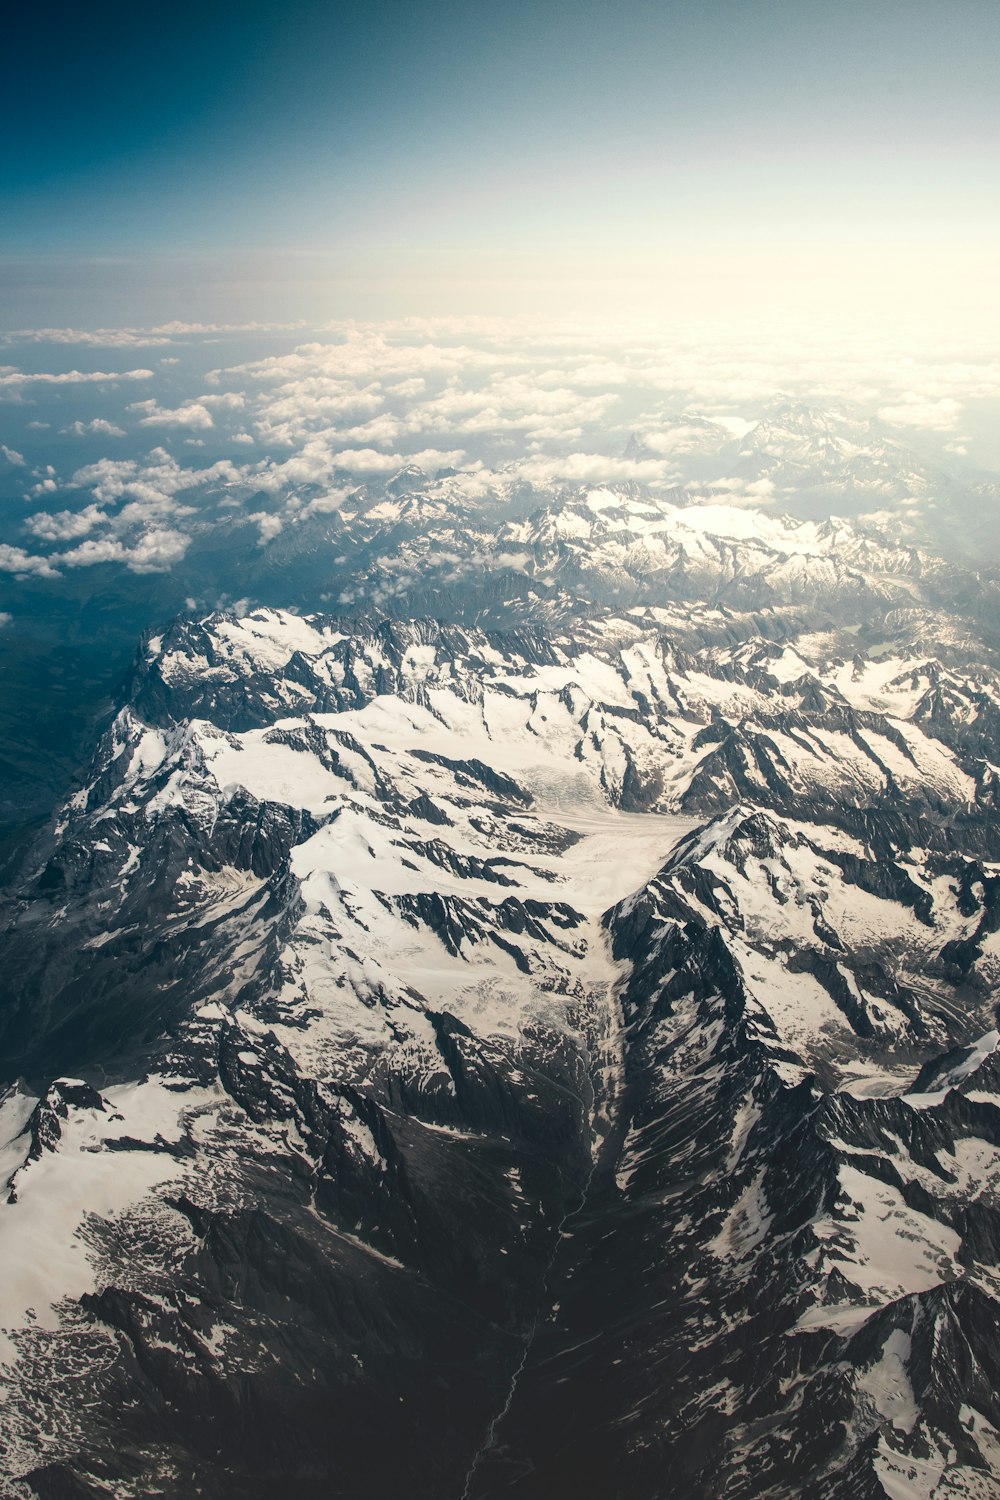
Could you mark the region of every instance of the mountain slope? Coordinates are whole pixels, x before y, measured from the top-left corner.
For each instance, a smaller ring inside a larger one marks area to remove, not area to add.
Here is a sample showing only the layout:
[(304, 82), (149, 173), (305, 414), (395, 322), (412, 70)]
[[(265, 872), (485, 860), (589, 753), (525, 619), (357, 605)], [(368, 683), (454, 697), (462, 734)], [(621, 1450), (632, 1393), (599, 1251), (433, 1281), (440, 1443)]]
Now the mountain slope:
[[(932, 561), (861, 537), (727, 511), (694, 521), (660, 506), (636, 555), (620, 547), (652, 502), (603, 491), (556, 508), (515, 539), (501, 521), (492, 565), (517, 538), (547, 575), (504, 632), (472, 626), (480, 585), (455, 582), (453, 560), (414, 564), (421, 590), (465, 589), (464, 622), (258, 612), (182, 619), (144, 643), (120, 708), (81, 786), (36, 848), (0, 945), (11, 1000), (2, 1014), (5, 1263), (3, 1469), (14, 1495), (527, 1496), (928, 1496), (945, 1471), (954, 1494), (989, 1497), (1000, 1483), (997, 1317), (1000, 1154), (996, 1013), (1000, 968), (1000, 849), (994, 745), (1000, 681), (975, 616), (941, 608), (949, 586)], [(648, 561), (663, 530), (700, 559), (682, 594)], [(717, 596), (764, 573), (770, 630)], [(579, 590), (601, 596), (622, 555), (628, 607), (573, 604)]]

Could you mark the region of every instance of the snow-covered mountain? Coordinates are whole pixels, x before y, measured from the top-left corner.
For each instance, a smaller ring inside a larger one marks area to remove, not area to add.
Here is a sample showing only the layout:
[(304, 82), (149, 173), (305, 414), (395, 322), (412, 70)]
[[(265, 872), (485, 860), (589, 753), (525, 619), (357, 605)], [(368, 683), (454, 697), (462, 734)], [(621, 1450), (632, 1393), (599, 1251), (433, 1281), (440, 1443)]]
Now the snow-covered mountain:
[(695, 492), (765, 492), (774, 496), (780, 506), (805, 519), (822, 518), (834, 512), (889, 531), (900, 543), (929, 545), (952, 559), (973, 563), (998, 560), (994, 515), (999, 491), (995, 474), (977, 471), (961, 458), (962, 445), (928, 445), (927, 435), (888, 424), (864, 409), (848, 404), (820, 405), (792, 399), (778, 399), (757, 411), (740, 436), (700, 417), (678, 418), (632, 442), (627, 455), (644, 460), (664, 453), (676, 458)]
[(891, 1500), (1000, 1493), (1000, 831), (999, 690), (991, 583), (844, 522), (796, 522), (753, 510), (651, 497), (636, 487), (577, 489), (525, 514), (440, 509), (401, 485), (392, 514), (344, 519), (344, 552), (370, 558), (340, 612), (186, 616), (144, 641), (116, 716), (79, 788), (33, 851), (2, 939), (3, 1173), (3, 1472), (12, 1496), (463, 1497)]
[(815, 624), (859, 625), (887, 608), (942, 607), (949, 616), (966, 613), (993, 629), (1000, 623), (1000, 593), (993, 577), (982, 577), (868, 525), (863, 528), (839, 517), (818, 522), (669, 491), (654, 494), (635, 483), (598, 486), (563, 486), (521, 514), (504, 516), (501, 507), (441, 513), (435, 502), (438, 484), (426, 484), (406, 502), (393, 501), (389, 536), (380, 529), (389, 519), (384, 501), (349, 512), (336, 540), (350, 578), (340, 602), (407, 615), (427, 613), (506, 625), (518, 620), (549, 621), (589, 614), (594, 608), (677, 603), (736, 614), (797, 610), (794, 630), (802, 629), (806, 612)]

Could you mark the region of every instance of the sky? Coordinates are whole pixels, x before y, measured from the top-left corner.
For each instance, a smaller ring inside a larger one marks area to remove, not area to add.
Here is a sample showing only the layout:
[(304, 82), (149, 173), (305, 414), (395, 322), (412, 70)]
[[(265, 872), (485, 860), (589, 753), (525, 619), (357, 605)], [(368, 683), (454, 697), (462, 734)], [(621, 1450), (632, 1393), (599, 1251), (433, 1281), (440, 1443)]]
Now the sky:
[(0, 218), (0, 324), (7, 329), (69, 322), (77, 326), (183, 318), (294, 318), (654, 308), (672, 318), (844, 323), (980, 328), (1000, 321), (997, 262), (1000, 239), (1000, 94), (995, 85), (1000, 9), (992, 0), (832, 0), (822, 7), (799, 0), (545, 0), (365, 0), (260, 0), (255, 4), (182, 0), (166, 8), (102, 2), (91, 8), (18, 7), (8, 23)]

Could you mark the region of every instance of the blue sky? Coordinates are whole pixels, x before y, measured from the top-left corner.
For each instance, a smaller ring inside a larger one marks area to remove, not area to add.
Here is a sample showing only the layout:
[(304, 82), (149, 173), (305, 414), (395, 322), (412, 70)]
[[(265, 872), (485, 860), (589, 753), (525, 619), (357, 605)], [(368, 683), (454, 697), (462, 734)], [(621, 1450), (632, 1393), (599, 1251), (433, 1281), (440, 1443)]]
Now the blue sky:
[(552, 284), (662, 275), (695, 284), (707, 264), (716, 290), (737, 278), (742, 296), (768, 281), (829, 280), (831, 263), (890, 287), (901, 259), (934, 259), (940, 281), (982, 276), (1000, 238), (998, 96), (994, 74), (1000, 36), (1000, 8), (991, 0), (835, 0), (824, 6), (782, 0), (711, 0), (682, 4), (597, 0), (423, 0), (192, 5), (184, 0), (166, 9), (109, 3), (73, 13), (47, 6), (13, 15), (8, 42), (0, 247), (7, 274), (0, 315), (5, 326), (79, 312), (134, 317), (145, 300), (159, 317), (189, 311), (244, 315), (256, 296), (265, 315), (363, 312), (398, 311), (408, 294), (418, 312), (457, 299), (493, 301), (513, 283), (527, 301)]

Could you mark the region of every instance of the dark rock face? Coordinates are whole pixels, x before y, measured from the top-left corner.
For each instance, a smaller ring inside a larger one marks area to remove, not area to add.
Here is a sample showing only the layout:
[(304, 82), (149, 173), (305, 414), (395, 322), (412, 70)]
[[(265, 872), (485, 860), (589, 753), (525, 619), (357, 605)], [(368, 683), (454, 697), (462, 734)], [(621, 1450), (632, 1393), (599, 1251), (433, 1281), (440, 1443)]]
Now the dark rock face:
[[(496, 554), (526, 556), (507, 632), (419, 619), (299, 617), (264, 611), (178, 622), (147, 645), (80, 791), (38, 843), (1, 940), (6, 1334), (1, 1473), (15, 1497), (824, 1500), (931, 1495), (943, 1475), (961, 1496), (1000, 1494), (1000, 825), (987, 752), (1000, 713), (1000, 686), (986, 645), (929, 656), (919, 635), (954, 574), (845, 532), (813, 540), (823, 567), (792, 567), (773, 526), (767, 542), (716, 537), (670, 554), (639, 491), (503, 523)], [(490, 571), (464, 588), (468, 616), (480, 610)], [(428, 592), (445, 586), (428, 560), (411, 571)], [(901, 577), (924, 624), (898, 615)]]

